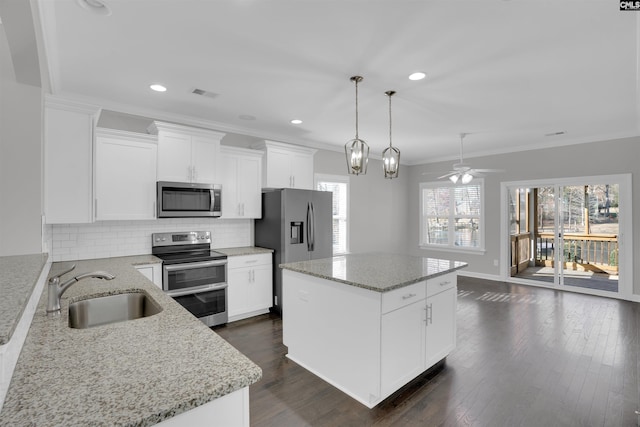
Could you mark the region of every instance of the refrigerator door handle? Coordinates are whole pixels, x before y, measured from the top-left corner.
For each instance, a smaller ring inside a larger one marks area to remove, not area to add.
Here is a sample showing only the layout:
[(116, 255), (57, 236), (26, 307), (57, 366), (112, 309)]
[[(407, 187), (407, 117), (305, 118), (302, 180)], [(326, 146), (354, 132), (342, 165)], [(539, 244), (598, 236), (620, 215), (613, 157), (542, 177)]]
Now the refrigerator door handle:
[(310, 203), (311, 211), (311, 228), (310, 226), (311, 232), (310, 236), (311, 246), (311, 251), (314, 251), (315, 249), (315, 210), (313, 202)]
[(308, 202), (307, 209), (306, 221), (307, 223), (306, 227), (307, 235), (307, 249), (309, 252), (313, 251), (313, 223), (312, 206), (311, 202)]

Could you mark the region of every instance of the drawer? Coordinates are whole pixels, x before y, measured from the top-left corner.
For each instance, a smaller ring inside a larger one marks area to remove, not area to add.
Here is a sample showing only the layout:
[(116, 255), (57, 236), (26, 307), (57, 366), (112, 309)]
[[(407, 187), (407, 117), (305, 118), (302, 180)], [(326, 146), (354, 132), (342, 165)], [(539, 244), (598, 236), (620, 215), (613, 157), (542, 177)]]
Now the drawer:
[(423, 281), (404, 287), (387, 292), (382, 294), (382, 312), (383, 314), (413, 303), (425, 298), (425, 282)]
[(227, 258), (228, 264), (228, 269), (250, 267), (260, 265), (272, 265), (272, 253), (265, 253), (263, 254), (248, 255), (236, 256), (231, 256)]
[(449, 273), (444, 275), (436, 277), (432, 279), (428, 279), (426, 288), (427, 297), (437, 294), (445, 290), (455, 287), (457, 283), (457, 277), (456, 273)]

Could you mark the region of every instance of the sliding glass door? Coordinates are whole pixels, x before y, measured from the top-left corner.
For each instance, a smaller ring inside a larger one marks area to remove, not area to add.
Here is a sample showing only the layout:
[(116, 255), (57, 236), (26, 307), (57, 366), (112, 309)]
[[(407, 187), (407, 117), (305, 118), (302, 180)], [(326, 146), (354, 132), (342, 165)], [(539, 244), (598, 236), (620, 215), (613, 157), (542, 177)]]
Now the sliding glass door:
[(620, 243), (623, 232), (621, 224), (625, 218), (621, 206), (630, 206), (631, 200), (621, 200), (627, 192), (620, 189), (631, 185), (627, 180), (613, 176), (562, 180), (563, 184), (526, 183), (506, 184), (509, 229), (508, 248), (510, 263), (508, 274), (510, 278), (543, 285), (603, 295), (620, 294), (619, 277), (621, 269)]
[(619, 250), (619, 184), (606, 182), (592, 185), (575, 185), (559, 187), (559, 228), (560, 246), (562, 250), (562, 260), (559, 271), (559, 281), (560, 285), (600, 290), (610, 292), (618, 292)]

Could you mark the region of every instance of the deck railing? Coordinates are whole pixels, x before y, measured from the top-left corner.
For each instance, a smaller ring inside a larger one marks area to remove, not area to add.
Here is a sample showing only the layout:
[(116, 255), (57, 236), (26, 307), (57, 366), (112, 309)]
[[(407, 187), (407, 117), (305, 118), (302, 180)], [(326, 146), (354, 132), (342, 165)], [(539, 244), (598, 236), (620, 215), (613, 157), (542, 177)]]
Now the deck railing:
[[(602, 270), (605, 272), (616, 274), (618, 270), (618, 236), (611, 234), (595, 234), (565, 233), (564, 238), (563, 259), (565, 263), (572, 263), (585, 269)], [(536, 235), (535, 256), (536, 264), (546, 264), (553, 261), (555, 253), (554, 250), (554, 233), (540, 233)]]

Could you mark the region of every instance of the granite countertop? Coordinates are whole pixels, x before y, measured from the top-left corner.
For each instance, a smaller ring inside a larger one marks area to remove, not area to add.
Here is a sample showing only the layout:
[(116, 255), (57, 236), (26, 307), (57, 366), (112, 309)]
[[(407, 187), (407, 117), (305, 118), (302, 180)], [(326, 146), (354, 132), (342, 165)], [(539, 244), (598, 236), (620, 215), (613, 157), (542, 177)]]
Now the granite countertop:
[(329, 258), (290, 263), (280, 265), (281, 268), (374, 291), (385, 292), (448, 273), (466, 267), (468, 263), (432, 258), (426, 258), (395, 254), (370, 253), (366, 254), (350, 254)]
[[(262, 377), (261, 369), (160, 290), (135, 269), (133, 265), (153, 263), (158, 259), (150, 255), (118, 258), (76, 261), (75, 275), (90, 271), (103, 270), (116, 275), (115, 280), (84, 279), (70, 287), (61, 299), (62, 315), (52, 318), (46, 316), (47, 291), (43, 292), (13, 376), (0, 417), (0, 426), (94, 426), (105, 425), (149, 426), (254, 383)], [(84, 329), (68, 328), (68, 304), (92, 296), (120, 293), (138, 289), (153, 298), (163, 309), (160, 313), (145, 318)], [(58, 272), (70, 263), (53, 263), (51, 274)], [(71, 272), (62, 279), (73, 277)]]
[(249, 247), (241, 247), (231, 248), (213, 249), (218, 252), (219, 252), (228, 256), (234, 256), (253, 255), (267, 253), (272, 253), (273, 249), (258, 247), (251, 246)]
[(11, 338), (37, 283), (39, 277), (48, 260), (48, 254), (39, 254), (8, 256), (0, 257), (0, 295), (3, 295), (0, 299), (0, 345), (7, 344)]

